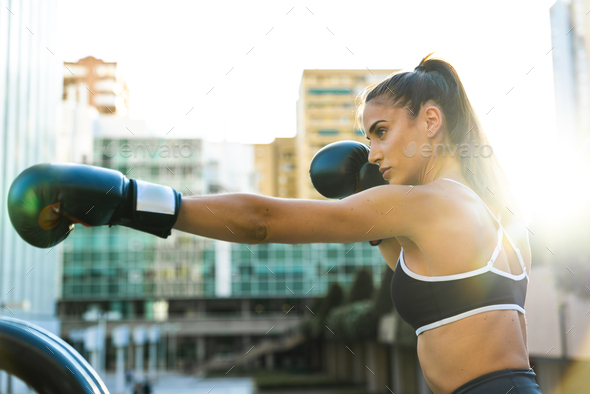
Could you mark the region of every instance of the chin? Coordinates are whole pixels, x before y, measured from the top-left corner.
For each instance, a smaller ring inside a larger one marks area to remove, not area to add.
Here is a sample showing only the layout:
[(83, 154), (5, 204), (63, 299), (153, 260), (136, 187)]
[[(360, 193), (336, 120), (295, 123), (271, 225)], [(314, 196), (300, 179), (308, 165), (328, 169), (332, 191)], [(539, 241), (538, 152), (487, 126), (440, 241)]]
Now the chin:
[(391, 175), (386, 179), (390, 186), (391, 185), (404, 185), (406, 184), (405, 180), (402, 177)]

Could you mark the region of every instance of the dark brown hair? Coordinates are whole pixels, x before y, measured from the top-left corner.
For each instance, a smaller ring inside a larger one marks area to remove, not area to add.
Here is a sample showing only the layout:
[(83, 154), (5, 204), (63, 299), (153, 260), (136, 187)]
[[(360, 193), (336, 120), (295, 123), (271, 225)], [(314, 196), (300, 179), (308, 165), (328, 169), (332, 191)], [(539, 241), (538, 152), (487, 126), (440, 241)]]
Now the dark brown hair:
[[(483, 130), (479, 119), (468, 98), (459, 76), (451, 64), (441, 59), (431, 58), (432, 53), (424, 57), (413, 72), (395, 72), (379, 83), (370, 85), (361, 92), (357, 98), (357, 106), (356, 121), (358, 129), (363, 130), (362, 121), (362, 114), (367, 103), (372, 100), (386, 103), (396, 108), (407, 107), (411, 113), (407, 113), (410, 119), (415, 119), (422, 105), (429, 100), (435, 101), (442, 111), (446, 134), (445, 139), (453, 145), (470, 144), (472, 141), (480, 146), (486, 144), (491, 146)], [(495, 214), (507, 218), (518, 213), (525, 215), (521, 206), (510, 188), (508, 179), (495, 154), (486, 158), (470, 156), (460, 158), (463, 175), (471, 187), (486, 203)], [(526, 216), (521, 218), (527, 223)]]

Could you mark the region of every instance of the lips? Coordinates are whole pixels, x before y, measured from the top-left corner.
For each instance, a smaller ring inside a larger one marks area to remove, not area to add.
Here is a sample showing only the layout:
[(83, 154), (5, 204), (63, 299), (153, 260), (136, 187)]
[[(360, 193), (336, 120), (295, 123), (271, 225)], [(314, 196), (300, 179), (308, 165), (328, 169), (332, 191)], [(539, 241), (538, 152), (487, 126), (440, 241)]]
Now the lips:
[(384, 172), (388, 170), (392, 167), (386, 167), (382, 168), (379, 168), (379, 170), (382, 174), (386, 173)]

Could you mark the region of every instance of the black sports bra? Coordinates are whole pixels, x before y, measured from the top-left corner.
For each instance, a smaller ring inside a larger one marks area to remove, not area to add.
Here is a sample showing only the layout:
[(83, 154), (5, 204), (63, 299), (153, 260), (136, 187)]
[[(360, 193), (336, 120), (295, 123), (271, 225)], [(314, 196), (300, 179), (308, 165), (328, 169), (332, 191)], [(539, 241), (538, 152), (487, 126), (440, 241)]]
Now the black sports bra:
[[(391, 282), (391, 297), (396, 309), (402, 318), (416, 330), (416, 335), (428, 330), (480, 313), (493, 310), (503, 310), (514, 309), (525, 315), (524, 305), (529, 277), (520, 251), (502, 227), (501, 223), (486, 205), (489, 212), (499, 224), (498, 233), (498, 242), (486, 266), (472, 271), (452, 275), (440, 276), (425, 276), (417, 274), (409, 270), (404, 261), (403, 248), (400, 253), (400, 257)], [(502, 247), (504, 233), (515, 251), (523, 271), (520, 275), (514, 275), (498, 269), (493, 265)], [(446, 178), (440, 178), (462, 185), (477, 195), (474, 191), (459, 182)]]

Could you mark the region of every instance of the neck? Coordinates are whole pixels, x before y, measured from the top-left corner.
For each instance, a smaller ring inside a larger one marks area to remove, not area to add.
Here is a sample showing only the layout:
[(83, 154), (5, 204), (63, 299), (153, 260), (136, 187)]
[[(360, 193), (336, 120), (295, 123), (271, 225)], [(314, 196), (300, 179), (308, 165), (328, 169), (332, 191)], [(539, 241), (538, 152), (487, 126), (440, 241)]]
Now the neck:
[(433, 157), (428, 161), (427, 165), (420, 175), (419, 180), (421, 184), (426, 184), (440, 178), (449, 178), (461, 181), (463, 178), (461, 165), (460, 161), (450, 157)]

